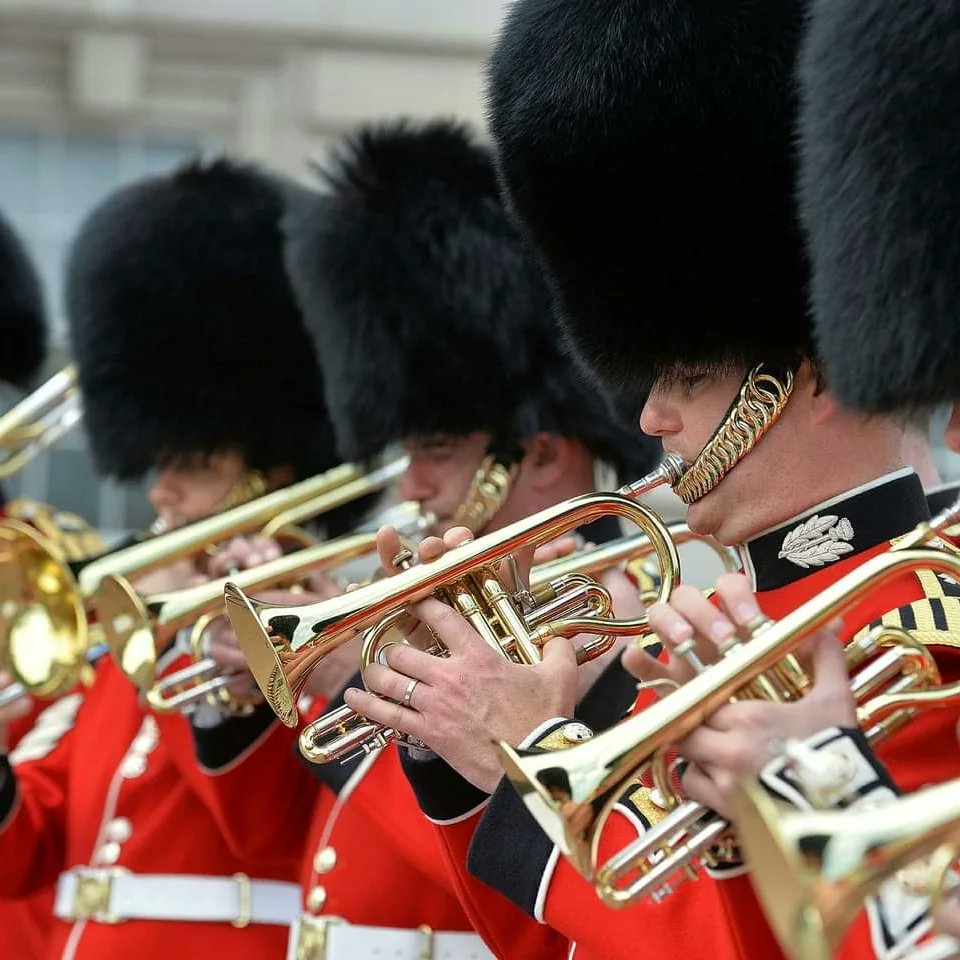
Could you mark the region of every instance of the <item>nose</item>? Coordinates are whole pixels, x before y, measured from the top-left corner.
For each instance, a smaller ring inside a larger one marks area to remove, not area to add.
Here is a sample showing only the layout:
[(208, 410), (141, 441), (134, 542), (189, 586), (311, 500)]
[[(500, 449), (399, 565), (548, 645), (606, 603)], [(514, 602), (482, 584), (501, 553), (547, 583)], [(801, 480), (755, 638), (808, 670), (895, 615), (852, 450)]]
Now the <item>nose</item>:
[(675, 405), (668, 402), (655, 387), (648, 396), (640, 415), (640, 429), (647, 435), (661, 438), (671, 434), (679, 433), (682, 428), (682, 422), (677, 409)]
[(428, 501), (436, 492), (435, 485), (431, 483), (428, 473), (423, 464), (419, 463), (415, 457), (411, 456), (410, 462), (400, 479), (398, 493), (401, 500), (409, 500), (421, 502)]
[(180, 502), (181, 498), (179, 487), (175, 482), (169, 471), (164, 470), (159, 473), (150, 488), (148, 495), (150, 501), (156, 513), (160, 514), (173, 508)]

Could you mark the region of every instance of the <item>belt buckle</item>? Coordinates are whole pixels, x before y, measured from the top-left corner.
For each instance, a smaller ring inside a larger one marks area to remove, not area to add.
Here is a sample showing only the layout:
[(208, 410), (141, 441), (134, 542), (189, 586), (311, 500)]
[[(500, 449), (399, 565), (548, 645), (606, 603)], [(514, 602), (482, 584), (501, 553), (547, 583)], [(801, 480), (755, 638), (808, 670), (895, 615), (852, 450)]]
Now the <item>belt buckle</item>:
[(339, 916), (312, 916), (302, 915), (297, 924), (297, 932), (295, 960), (326, 960), (328, 941), (328, 929), (332, 925), (344, 922)]
[(251, 919), (252, 897), (252, 890), (250, 878), (246, 873), (234, 873), (232, 878), (238, 885), (238, 916), (230, 921), (232, 927), (239, 929), (245, 929), (249, 924)]
[(121, 918), (109, 912), (109, 907), (113, 889), (113, 881), (120, 871), (114, 870), (93, 872), (83, 871), (78, 872), (71, 913), (74, 920), (95, 920), (102, 923), (115, 924), (120, 922)]
[(433, 960), (434, 956), (434, 931), (428, 924), (421, 924), (418, 928), (419, 933), (422, 935), (423, 939), (419, 956), (419, 960)]

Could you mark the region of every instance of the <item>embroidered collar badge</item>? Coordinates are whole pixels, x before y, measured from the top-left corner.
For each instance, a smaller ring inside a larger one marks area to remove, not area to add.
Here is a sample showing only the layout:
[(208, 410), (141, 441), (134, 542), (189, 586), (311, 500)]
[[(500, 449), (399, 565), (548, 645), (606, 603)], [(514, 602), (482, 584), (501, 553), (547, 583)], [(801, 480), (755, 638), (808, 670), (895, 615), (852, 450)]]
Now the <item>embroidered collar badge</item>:
[(802, 568), (818, 567), (839, 560), (841, 556), (852, 552), (855, 548), (850, 542), (854, 536), (853, 526), (847, 518), (834, 515), (814, 515), (786, 534), (777, 557), (786, 560)]

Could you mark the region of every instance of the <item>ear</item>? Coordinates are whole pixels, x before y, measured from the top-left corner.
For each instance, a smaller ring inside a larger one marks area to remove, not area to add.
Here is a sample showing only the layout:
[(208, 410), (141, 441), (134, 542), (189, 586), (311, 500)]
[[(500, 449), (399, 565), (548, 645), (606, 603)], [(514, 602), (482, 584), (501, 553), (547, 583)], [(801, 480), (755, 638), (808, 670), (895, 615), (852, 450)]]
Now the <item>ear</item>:
[(812, 425), (821, 425), (834, 417), (841, 408), (836, 398), (823, 382), (821, 376), (809, 361), (805, 360), (800, 366), (795, 377), (795, 383), (794, 392), (806, 397), (809, 405), (811, 421)]
[(553, 433), (538, 433), (528, 443), (526, 459), (526, 465), (531, 486), (534, 490), (541, 491), (551, 489), (568, 471), (572, 450), (571, 441), (567, 438)]
[(952, 408), (949, 419), (944, 430), (944, 445), (950, 450), (956, 453), (960, 453), (960, 402), (956, 402)]

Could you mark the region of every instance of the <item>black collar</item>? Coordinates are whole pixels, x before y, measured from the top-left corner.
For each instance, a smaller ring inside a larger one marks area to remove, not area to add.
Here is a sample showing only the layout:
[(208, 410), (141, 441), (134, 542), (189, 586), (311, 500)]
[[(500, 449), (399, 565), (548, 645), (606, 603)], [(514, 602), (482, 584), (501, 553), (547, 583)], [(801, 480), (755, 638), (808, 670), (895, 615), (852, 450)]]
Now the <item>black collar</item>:
[(934, 488), (926, 492), (926, 498), (930, 514), (934, 515), (950, 506), (960, 495), (960, 479)]
[(758, 591), (773, 590), (797, 581), (834, 563), (902, 535), (930, 515), (919, 479), (912, 470), (901, 470), (818, 505), (748, 541), (740, 550), (746, 572), (752, 576)]

